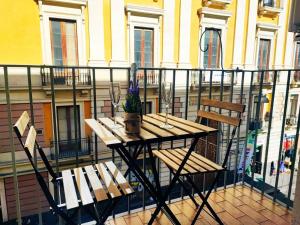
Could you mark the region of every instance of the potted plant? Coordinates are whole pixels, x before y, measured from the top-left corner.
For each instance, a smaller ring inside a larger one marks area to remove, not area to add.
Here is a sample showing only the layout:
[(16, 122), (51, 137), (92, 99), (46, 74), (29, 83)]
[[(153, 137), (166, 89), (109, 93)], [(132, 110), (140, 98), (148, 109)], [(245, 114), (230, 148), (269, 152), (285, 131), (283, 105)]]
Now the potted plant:
[(124, 105), (123, 103), (123, 108), (125, 112), (124, 122), (125, 124), (125, 130), (127, 134), (137, 134), (140, 132), (141, 124), (141, 115), (142, 105), (139, 94), (139, 87), (138, 83), (135, 84), (131, 81), (129, 86), (128, 93), (126, 96), (126, 101)]

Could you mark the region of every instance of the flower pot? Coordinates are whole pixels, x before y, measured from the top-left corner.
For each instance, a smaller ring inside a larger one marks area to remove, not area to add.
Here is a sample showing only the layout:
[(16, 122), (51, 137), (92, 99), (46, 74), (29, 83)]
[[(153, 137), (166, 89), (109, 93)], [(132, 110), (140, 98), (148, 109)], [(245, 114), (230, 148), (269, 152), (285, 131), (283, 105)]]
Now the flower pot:
[(141, 117), (139, 113), (125, 113), (124, 121), (125, 125), (125, 132), (128, 134), (136, 134), (140, 133), (141, 125)]

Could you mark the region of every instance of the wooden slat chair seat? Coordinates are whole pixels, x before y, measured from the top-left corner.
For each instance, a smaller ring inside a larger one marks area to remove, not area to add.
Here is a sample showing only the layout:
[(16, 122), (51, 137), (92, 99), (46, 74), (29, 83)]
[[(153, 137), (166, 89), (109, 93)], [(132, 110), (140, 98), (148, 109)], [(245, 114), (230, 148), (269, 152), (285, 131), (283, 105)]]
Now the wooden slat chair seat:
[[(198, 111), (196, 121), (201, 122), (203, 118), (207, 121), (213, 121), (233, 127), (230, 139), (227, 146), (223, 163), (220, 165), (196, 152), (192, 152), (188, 149), (184, 148), (180, 149), (181, 148), (162, 150), (154, 150), (153, 154), (163, 162), (164, 162), (174, 175), (176, 174), (180, 166), (185, 159), (187, 159), (178, 177), (179, 184), (187, 190), (181, 177), (183, 176), (187, 177), (187, 182), (189, 182), (203, 200), (200, 206), (190, 194), (190, 196), (197, 207), (199, 207), (192, 222), (192, 225), (196, 223), (198, 217), (204, 206), (207, 206), (219, 224), (223, 224), (218, 216), (209, 204), (207, 200), (217, 181), (221, 173), (226, 170), (226, 167), (232, 143), (236, 133), (237, 128), (241, 125), (241, 116), (245, 109), (245, 105), (208, 99), (203, 99), (201, 103), (205, 107)], [(190, 175), (210, 173), (214, 172), (217, 174), (214, 179), (209, 188), (209, 190), (205, 196), (202, 194)], [(195, 125), (185, 120), (173, 117), (173, 119), (187, 126), (191, 125), (191, 129), (195, 128)], [(211, 111), (211, 108), (216, 108), (219, 112), (227, 110), (231, 114), (226, 115)], [(203, 125), (199, 124), (200, 130)]]
[[(202, 173), (210, 173), (225, 170), (225, 168), (206, 158), (194, 152), (193, 151), (187, 162), (184, 166), (182, 172), (181, 170), (181, 175), (189, 174), (192, 175)], [(169, 168), (171, 168), (176, 172), (178, 169), (188, 150), (189, 149), (182, 149), (178, 148), (178, 149), (156, 150), (153, 151), (153, 154), (166, 164)]]
[[(104, 201), (118, 199), (123, 196), (125, 196), (133, 193), (133, 190), (125, 178), (112, 161), (76, 168), (64, 170), (59, 174), (62, 176), (57, 176), (54, 172), (44, 153), (42, 148), (38, 144), (36, 138), (37, 134), (34, 126), (29, 126), (30, 119), (27, 112), (25, 110), (14, 126), (14, 130), (34, 170), (39, 183), (53, 211), (64, 219), (67, 224), (78, 225), (64, 212), (64, 208), (68, 210), (75, 209), (81, 206), (88, 208), (92, 207), (95, 211), (96, 205), (94, 204)], [(52, 181), (58, 193), (56, 201), (52, 196), (46, 183), (36, 167), (33, 160), (33, 153), (35, 148), (37, 149), (48, 171), (53, 178)], [(104, 211), (100, 218), (96, 216), (97, 213), (90, 215), (96, 219), (82, 224), (88, 225), (104, 223), (112, 209), (112, 204), (109, 206), (111, 209)], [(114, 139), (108, 137), (108, 142), (114, 142)], [(25, 132), (28, 127), (27, 138)]]
[(59, 178), (62, 187), (61, 198), (60, 202), (59, 207), (66, 207), (68, 210), (79, 207), (79, 202), (83, 205), (87, 205), (91, 204), (95, 202), (99, 202), (124, 196), (134, 193), (132, 188), (122, 174), (116, 167), (112, 161), (108, 161), (108, 162), (71, 169), (65, 170), (62, 171), (62, 177)]

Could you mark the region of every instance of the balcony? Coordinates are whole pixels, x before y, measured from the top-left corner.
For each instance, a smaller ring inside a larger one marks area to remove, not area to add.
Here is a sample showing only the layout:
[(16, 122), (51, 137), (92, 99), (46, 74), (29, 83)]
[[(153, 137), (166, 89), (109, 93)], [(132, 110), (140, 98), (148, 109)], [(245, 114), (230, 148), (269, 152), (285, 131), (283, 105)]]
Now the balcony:
[(42, 84), (43, 88), (50, 89), (51, 81), (51, 76), (53, 76), (53, 83), (56, 87), (57, 88), (61, 87), (59, 88), (69, 89), (73, 87), (73, 83), (76, 84), (77, 88), (82, 88), (89, 87), (91, 84), (91, 77), (90, 70), (86, 68), (82, 68), (60, 67), (41, 67), (41, 74)]
[(267, 16), (276, 17), (281, 11), (282, 13), (282, 9), (280, 5), (280, 1), (272, 0), (260, 0), (258, 8), (258, 14), (261, 16), (265, 15)]
[(58, 142), (52, 141), (50, 143), (50, 150), (51, 154), (50, 156), (53, 161), (56, 158), (55, 149), (56, 144), (58, 147), (58, 158), (61, 159), (68, 159), (77, 157), (82, 156), (87, 156), (91, 154), (92, 150), (92, 144), (90, 138), (84, 138), (80, 139), (62, 140), (60, 140)]
[[(239, 185), (237, 186), (219, 190), (213, 193), (209, 201), (216, 210), (219, 217), (223, 220), (225, 224), (267, 224), (292, 224), (292, 216), (290, 211), (278, 204), (274, 204), (271, 199), (263, 196), (255, 190), (251, 190), (248, 186), (243, 186)], [(191, 218), (193, 218), (196, 211), (192, 201), (189, 199), (174, 199), (170, 205), (170, 207), (175, 213), (181, 224), (186, 225), (191, 224)], [(120, 216), (110, 220), (106, 223), (109, 225), (122, 224), (126, 225), (137, 224), (146, 224), (149, 220), (155, 208), (149, 208), (144, 211), (140, 211), (124, 216)], [(205, 211), (202, 216), (197, 220), (196, 224), (216, 224), (210, 215)], [(168, 217), (164, 214), (160, 214), (154, 223), (159, 225), (169, 224)], [(195, 199), (199, 200), (201, 199), (197, 198)]]
[[(45, 225), (58, 224), (58, 218), (52, 214), (33, 177), (33, 172), (24, 153), (20, 151), (16, 138), (10, 136), (8, 118), (14, 122), (23, 110), (26, 110), (36, 118), (34, 122), (39, 130), (38, 139), (42, 146), (49, 149), (47, 156), (58, 170), (100, 162), (104, 160), (113, 160), (121, 172), (125, 171), (127, 167), (116, 152), (104, 147), (90, 130), (82, 122), (86, 118), (96, 118), (113, 115), (109, 96), (108, 84), (111, 80), (121, 83), (121, 103), (124, 102), (124, 96), (128, 87), (129, 80), (135, 76), (146, 89), (141, 94), (141, 101), (151, 103), (151, 112), (165, 112), (164, 104), (159, 97), (160, 80), (173, 81), (175, 87), (172, 98), (174, 102), (170, 110), (171, 114), (194, 121), (202, 98), (221, 99), (225, 101), (240, 102), (247, 106), (240, 129), (229, 157), (228, 169), (216, 187), (217, 191), (210, 200), (220, 216), (226, 224), (254, 224), (258, 223), (273, 224), (282, 220), (289, 221), (291, 217), (290, 211), (285, 208), (293, 206), (299, 154), (294, 150), (289, 159), (291, 164), (283, 167), (277, 159), (286, 152), (279, 146), (283, 146), (285, 134), (299, 134), (299, 124), (287, 129), (285, 122), (289, 114), (284, 104), (290, 101), (286, 95), (291, 89), (287, 82), (291, 83), (293, 76), (293, 70), (272, 70), (268, 71), (246, 70), (232, 70), (192, 69), (140, 68), (135, 75), (130, 72), (130, 68), (95, 67), (63, 69), (55, 71), (53, 67), (40, 66), (43, 84), (20, 96), (18, 89), (14, 89), (14, 83), (9, 83), (0, 90), (2, 97), (0, 116), (1, 121), (0, 150), (0, 181), (1, 199), (6, 205), (1, 204), (1, 212), (0, 221), (7, 225), (16, 224), (17, 218), (25, 224), (38, 224), (41, 219)], [(106, 224), (142, 224), (148, 221), (153, 206), (153, 200), (140, 184), (134, 175), (130, 174), (127, 178), (135, 190), (135, 194), (121, 201), (114, 213), (116, 220), (110, 219)], [(76, 129), (82, 136), (91, 138), (66, 141), (60, 141), (57, 126), (61, 125), (58, 118), (70, 118), (77, 113), (59, 115), (56, 106), (73, 106), (79, 110), (78, 117), (81, 121)], [(170, 197), (171, 207), (183, 224), (187, 224), (195, 211), (187, 198), (187, 193), (177, 185)], [(270, 99), (267, 108), (274, 108), (273, 112), (268, 110), (268, 127), (262, 132), (258, 132), (260, 128), (259, 118), (266, 120), (266, 116), (252, 119), (254, 108), (260, 112), (264, 110), (258, 108), (262, 104), (252, 104), (253, 96), (265, 95), (266, 91), (273, 92), (274, 100)], [(221, 127), (219, 136), (210, 138), (221, 145), (208, 145), (203, 154), (209, 154), (214, 161), (222, 160), (229, 133), (228, 127)], [(170, 172), (163, 164), (158, 164), (162, 188), (168, 188)], [(139, 155), (138, 163), (145, 171), (150, 180), (154, 177), (150, 169), (147, 153)], [(211, 176), (194, 177), (199, 180), (200, 189), (206, 192)], [(9, 82), (14, 78), (9, 72), (9, 65), (2, 65), (0, 76), (3, 81), (5, 76)], [(90, 86), (91, 95), (74, 95), (74, 92), (84, 85)], [(199, 219), (199, 223), (210, 224), (213, 220), (205, 212)], [(272, 82), (260, 82), (262, 72), (272, 74)], [(166, 143), (163, 147), (167, 148), (172, 145), (178, 147), (185, 146), (185, 141)], [(161, 214), (156, 224), (169, 224), (165, 215)], [(15, 196), (14, 183), (14, 176), (18, 181), (19, 196)], [(49, 96), (44, 97), (43, 88), (52, 86), (56, 87), (49, 91)], [(64, 92), (58, 89), (59, 85), (69, 87), (68, 92)], [(37, 156), (40, 171), (46, 170)], [(21, 216), (17, 216), (17, 200), (19, 201)], [(23, 77), (27, 83), (28, 77), (26, 73), (27, 65)], [(11, 168), (2, 173), (1, 167)], [(45, 179), (49, 180), (49, 174), (44, 172)], [(96, 83), (93, 79), (93, 70), (96, 74)], [(123, 112), (116, 112), (114, 115), (122, 116)], [(299, 146), (296, 138), (293, 146)], [(75, 78), (83, 74), (85, 78)], [(10, 144), (10, 140), (14, 140), (14, 145)], [(64, 71), (64, 76), (57, 71)], [(189, 193), (194, 193), (190, 186)], [(9, 193), (8, 198), (2, 193)], [(6, 111), (10, 108), (11, 115)], [(298, 110), (295, 117), (299, 118)], [(33, 87), (28, 86), (28, 91)], [(252, 151), (256, 147), (258, 151)], [(81, 70), (86, 72), (75, 72)], [(17, 168), (15, 173), (13, 167)]]

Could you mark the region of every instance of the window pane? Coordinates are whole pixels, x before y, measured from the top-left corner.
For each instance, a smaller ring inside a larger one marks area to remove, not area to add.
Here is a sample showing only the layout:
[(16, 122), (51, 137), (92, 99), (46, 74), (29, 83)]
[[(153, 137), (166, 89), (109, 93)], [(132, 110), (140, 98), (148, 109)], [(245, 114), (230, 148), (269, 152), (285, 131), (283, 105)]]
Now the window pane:
[[(215, 31), (206, 31), (204, 39), (204, 44), (203, 48), (208, 50), (204, 52), (203, 64), (204, 68), (217, 68), (219, 67), (220, 53), (220, 49), (218, 33)], [(217, 31), (220, 32), (220, 30)]]
[(134, 33), (134, 55), (135, 61), (139, 67), (152, 67), (153, 65), (153, 30), (140, 28), (135, 28)]
[(270, 40), (265, 39), (261, 39), (260, 42), (259, 46), (258, 63), (258, 68), (261, 69), (268, 69), (269, 63), (269, 58), (270, 44)]
[(300, 42), (298, 42), (296, 43), (296, 47), (295, 62), (295, 68), (298, 69), (300, 68)]
[(65, 24), (66, 30), (66, 41), (67, 61), (67, 65), (71, 66), (72, 65), (77, 65), (77, 54), (76, 37), (76, 24), (74, 23), (67, 23)]
[(52, 28), (51, 32), (52, 36), (51, 40), (52, 44), (52, 50), (53, 64), (56, 65), (62, 65), (63, 63), (62, 54), (62, 50), (61, 33), (61, 29), (60, 22), (58, 21), (51, 21), (51, 28)]
[(76, 22), (72, 21), (52, 20), (51, 21), (51, 38), (52, 52), (52, 56), (53, 64), (61, 66), (62, 65), (78, 65), (77, 41), (76, 26)]

